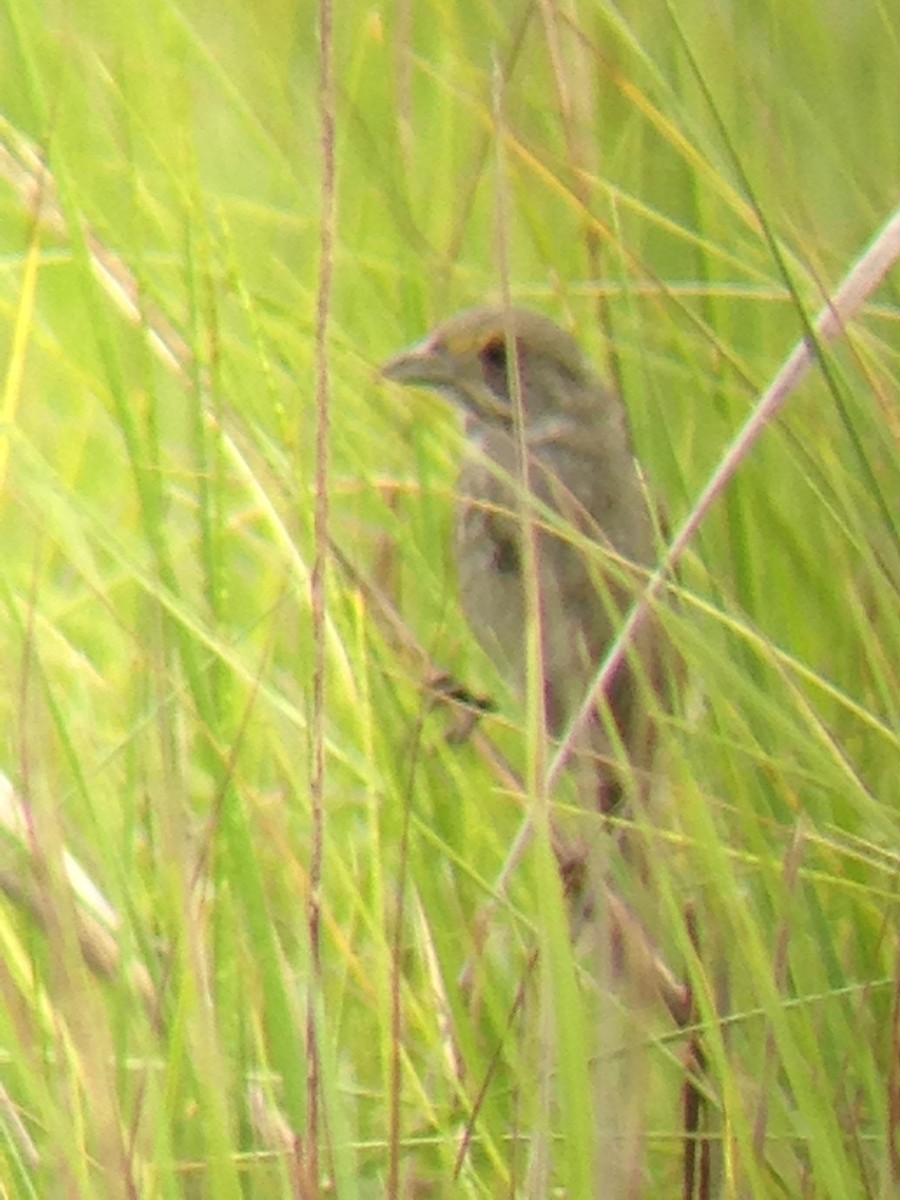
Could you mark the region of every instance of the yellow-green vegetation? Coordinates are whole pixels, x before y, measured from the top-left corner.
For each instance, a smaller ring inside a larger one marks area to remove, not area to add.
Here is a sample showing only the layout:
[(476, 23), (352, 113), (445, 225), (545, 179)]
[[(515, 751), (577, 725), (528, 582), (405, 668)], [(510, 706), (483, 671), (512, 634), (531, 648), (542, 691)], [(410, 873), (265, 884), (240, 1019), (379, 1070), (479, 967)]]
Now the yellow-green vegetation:
[[(897, 202), (899, 19), (891, 5), (767, 0), (411, 4), (8, 0), (0, 17), (0, 646), (2, 653), (0, 787), (0, 1191), (14, 1197), (603, 1197), (603, 1182), (632, 1172), (628, 1197), (682, 1196), (689, 1136), (681, 1106), (690, 1043), (706, 1062), (694, 1077), (714, 1183), (696, 1196), (886, 1198), (900, 1190), (900, 1014), (896, 908), (900, 545), (896, 285), (888, 278), (750, 451), (683, 558), (664, 622), (683, 664), (677, 705), (663, 721), (652, 820), (608, 832), (615, 896), (638, 914), (661, 962), (694, 992), (689, 1030), (678, 1028), (659, 1001), (636, 1004), (570, 940), (545, 831), (501, 874), (525, 813), (539, 809), (542, 753), (522, 707), (478, 648), (459, 611), (451, 556), (452, 494), (462, 442), (454, 414), (431, 395), (396, 390), (375, 377), (377, 365), (460, 307), (508, 295), (570, 328), (625, 397), (648, 482), (678, 529), (766, 385)], [(497, 704), (467, 741), (447, 737), (457, 720), (428, 685), (439, 670)], [(616, 864), (616, 835), (627, 831), (640, 871)]]

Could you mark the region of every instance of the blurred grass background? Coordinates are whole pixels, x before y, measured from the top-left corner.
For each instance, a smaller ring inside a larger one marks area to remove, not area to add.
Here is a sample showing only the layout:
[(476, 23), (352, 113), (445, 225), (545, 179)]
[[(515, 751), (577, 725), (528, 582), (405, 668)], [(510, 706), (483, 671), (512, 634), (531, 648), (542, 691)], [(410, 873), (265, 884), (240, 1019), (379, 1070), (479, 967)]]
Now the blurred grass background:
[[(518, 869), (481, 945), (476, 915), (491, 893), (524, 808), (473, 745), (451, 746), (424, 683), (435, 666), (499, 701), (482, 728), (522, 768), (521, 711), (473, 644), (456, 604), (449, 530), (460, 437), (452, 414), (426, 396), (397, 394), (376, 381), (376, 365), (459, 307), (510, 292), (573, 329), (628, 400), (639, 457), (675, 524), (689, 509), (736, 429), (825, 298), (897, 202), (899, 19), (887, 5), (728, 3), (367, 4), (342, 0), (334, 7), (337, 224), (329, 340), (331, 560), (327, 594), (322, 972), (317, 984), (307, 917), (312, 856), (315, 347), (322, 176), (317, 10), (283, 2), (9, 2), (0, 16), (0, 343), (4, 368), (0, 517), (3, 769), (30, 805), (29, 848), (43, 922), (9, 902), (0, 907), (0, 1175), (13, 1196), (598, 1196), (592, 1150), (576, 1132), (586, 1074), (564, 1061), (590, 987), (528, 976), (548, 882), (531, 856)], [(891, 1197), (899, 1186), (896, 889), (897, 851), (898, 449), (896, 285), (891, 279), (744, 465), (685, 563), (681, 608), (667, 620), (693, 682), (664, 730), (665, 803), (651, 832), (657, 945), (694, 987), (709, 1069), (704, 1083), (723, 1196)], [(647, 1050), (641, 1086), (642, 1197), (681, 1195), (683, 1038), (659, 1012), (638, 1012), (632, 1033)], [(59, 855), (65, 842), (117, 911), (123, 967), (103, 983), (85, 973)], [(103, 254), (120, 256), (140, 318), (131, 321), (94, 272)], [(308, 1012), (318, 1032), (321, 1114), (310, 1118)], [(161, 319), (185, 341), (182, 369), (158, 352)], [(149, 1015), (127, 966), (137, 961), (153, 981)], [(52, 183), (26, 164), (29, 146), (44, 158)], [(476, 963), (472, 995), (457, 986), (465, 963)], [(697, 914), (699, 951), (686, 932), (686, 907)], [(555, 1005), (559, 1044), (544, 1037)]]

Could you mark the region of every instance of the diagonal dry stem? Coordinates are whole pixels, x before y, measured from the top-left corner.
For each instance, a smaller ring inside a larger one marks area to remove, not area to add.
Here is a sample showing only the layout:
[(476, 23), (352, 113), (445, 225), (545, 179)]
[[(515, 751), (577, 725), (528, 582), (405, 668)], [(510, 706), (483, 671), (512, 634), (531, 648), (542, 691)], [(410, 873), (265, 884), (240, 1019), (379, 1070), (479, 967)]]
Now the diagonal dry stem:
[(673, 539), (668, 550), (610, 648), (548, 768), (545, 784), (548, 791), (557, 783), (576, 744), (594, 716), (600, 696), (607, 692), (629, 649), (650, 616), (654, 604), (693, 538), (753, 447), (809, 373), (825, 345), (837, 340), (900, 256), (900, 212), (898, 208), (857, 261), (833, 295), (826, 302), (813, 324), (811, 334), (800, 340), (723, 455), (719, 465)]

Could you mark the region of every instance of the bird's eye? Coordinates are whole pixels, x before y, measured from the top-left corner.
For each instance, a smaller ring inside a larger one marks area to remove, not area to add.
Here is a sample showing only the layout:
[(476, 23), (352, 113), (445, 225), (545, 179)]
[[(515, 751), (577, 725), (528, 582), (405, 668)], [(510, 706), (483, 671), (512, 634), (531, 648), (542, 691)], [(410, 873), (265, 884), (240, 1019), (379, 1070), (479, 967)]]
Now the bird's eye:
[(508, 366), (507, 345), (504, 337), (500, 335), (492, 338), (484, 344), (479, 355), (484, 381), (494, 396), (505, 404), (509, 399), (510, 390)]
[(495, 337), (488, 341), (482, 349), (480, 357), (486, 372), (496, 373), (501, 371), (505, 372), (507, 361), (506, 343), (504, 337)]

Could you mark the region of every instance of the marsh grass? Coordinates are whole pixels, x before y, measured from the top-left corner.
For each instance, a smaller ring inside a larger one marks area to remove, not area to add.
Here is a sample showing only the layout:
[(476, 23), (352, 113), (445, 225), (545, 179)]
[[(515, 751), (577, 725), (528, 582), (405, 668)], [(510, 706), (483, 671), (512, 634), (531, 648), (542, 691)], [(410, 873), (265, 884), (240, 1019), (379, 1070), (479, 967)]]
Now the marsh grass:
[[(684, 1194), (685, 1130), (681, 1110), (689, 1038), (660, 1007), (598, 993), (590, 956), (574, 952), (546, 835), (505, 875), (502, 867), (530, 804), (522, 708), (475, 646), (456, 605), (450, 545), (453, 484), (461, 441), (452, 414), (424, 395), (401, 396), (375, 381), (375, 366), (453, 310), (504, 290), (570, 324), (628, 400), (639, 458), (678, 530), (767, 384), (895, 204), (897, 23), (886, 7), (821, 4), (482, 6), (336, 6), (333, 54), (337, 204), (327, 343), (328, 458), (316, 449), (323, 180), (317, 21), (295, 5), (36, 5), (11, 0), (3, 17), (0, 327), (4, 352), (0, 597), (5, 771), (29, 805), (30, 825), (10, 842), (0, 919), (0, 1173), (11, 1195), (298, 1196), (598, 1196), (613, 1158), (639, 1166), (636, 1197)], [(652, 818), (631, 821), (650, 874), (613, 873), (666, 964), (692, 987), (694, 1035), (707, 1064), (695, 1081), (722, 1196), (889, 1197), (898, 1187), (896, 985), (898, 445), (895, 290), (889, 277), (751, 450), (690, 544), (661, 615), (685, 668), (678, 703), (661, 717), (660, 776)], [(465, 745), (447, 742), (450, 717), (426, 684), (437, 668), (497, 703)], [(65, 845), (118, 915), (112, 949), (85, 921), (109, 922), (96, 895), (73, 900), (62, 862)], [(327, 567), (319, 616), (310, 589), (317, 556)], [(327, 466), (327, 530), (313, 516)], [(311, 895), (321, 902), (320, 945), (310, 938)], [(597, 1061), (597, 1017), (616, 1061)], [(561, 815), (571, 798), (564, 779), (552, 798)]]

